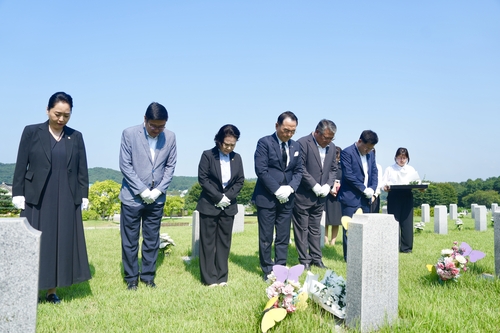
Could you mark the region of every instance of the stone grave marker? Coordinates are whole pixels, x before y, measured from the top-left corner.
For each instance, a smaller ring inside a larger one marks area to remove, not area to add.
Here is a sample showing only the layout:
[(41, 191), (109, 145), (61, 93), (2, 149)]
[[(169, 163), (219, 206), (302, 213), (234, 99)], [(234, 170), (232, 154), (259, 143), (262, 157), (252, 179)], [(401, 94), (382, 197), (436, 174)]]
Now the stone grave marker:
[(237, 204), (238, 212), (235, 216), (233, 226), (232, 233), (239, 233), (244, 231), (245, 208), (245, 207), (241, 204)]
[(455, 222), (458, 218), (458, 209), (457, 204), (450, 204), (449, 207), (449, 214), (451, 220), (455, 220)]
[(500, 211), (498, 210), (494, 212), (493, 211), (494, 225), (494, 247), (495, 273), (497, 277), (500, 277)]
[(496, 203), (492, 203), (491, 205), (491, 209), (492, 215), (498, 208), (498, 204)]
[(200, 239), (199, 241), (200, 227), (200, 222), (199, 213), (196, 209), (194, 212), (193, 210), (192, 221), (192, 250), (191, 259), (198, 257), (199, 257), (199, 247)]
[(471, 216), (474, 220), (475, 216), (475, 207), (478, 205), (474, 203), (472, 204), (471, 205)]
[(323, 211), (320, 223), (321, 236), (320, 237), (320, 246), (322, 249), (325, 245), (325, 239), (326, 221), (326, 213), (323, 209)]
[(399, 225), (392, 215), (386, 214), (355, 214), (348, 227), (348, 252), (346, 282), (346, 325), (351, 328), (357, 328), (364, 332), (375, 330), (382, 326), (393, 323), (397, 319), (398, 313), (398, 276), (399, 254)]
[(438, 205), (434, 207), (434, 232), (438, 234), (447, 234), (448, 230), (447, 208), (446, 206), (442, 205)]
[(425, 223), (426, 223), (430, 222), (430, 208), (429, 204), (422, 204), (421, 207), (421, 221)]
[(474, 209), (475, 229), (475, 230), (480, 231), (486, 231), (487, 227), (487, 211), (486, 206), (482, 205), (476, 205)]
[(31, 227), (26, 218), (0, 218), (0, 323), (0, 332), (36, 332), (36, 322), (38, 298), (38, 288), (39, 266), (41, 232)]

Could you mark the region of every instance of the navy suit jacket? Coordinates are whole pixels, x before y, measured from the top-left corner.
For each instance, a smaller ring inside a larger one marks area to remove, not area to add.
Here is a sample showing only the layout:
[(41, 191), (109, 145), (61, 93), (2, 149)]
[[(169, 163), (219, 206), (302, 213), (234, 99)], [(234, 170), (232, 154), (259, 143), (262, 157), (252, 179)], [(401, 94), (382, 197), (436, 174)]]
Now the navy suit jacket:
[[(40, 201), (41, 194), (51, 170), (51, 142), (48, 121), (43, 123), (26, 126), (22, 134), (15, 167), (13, 182), (13, 196), (25, 196), (26, 202), (33, 205), (37, 205)], [(72, 128), (65, 126), (64, 131), (65, 134), (61, 140), (65, 140), (66, 152), (68, 181), (75, 205), (82, 204), (82, 198), (88, 198), (88, 172), (85, 147), (82, 134)]]
[[(342, 171), (342, 176), (341, 185), (338, 196), (339, 201), (346, 206), (355, 207), (361, 207), (361, 199), (365, 197), (363, 192), (366, 188), (364, 184), (365, 177), (361, 159), (357, 148), (354, 144), (341, 151), (340, 160)], [(375, 192), (378, 182), (378, 172), (375, 159), (375, 153), (372, 151), (366, 155), (367, 161), (368, 187), (372, 188)]]
[[(256, 151), (254, 155), (255, 171), (258, 178), (252, 198), (257, 206), (265, 208), (272, 208), (279, 204), (279, 202), (274, 194), (281, 185), (290, 185), (295, 192), (299, 187), (302, 176), (302, 162), (300, 144), (290, 139), (288, 142), (289, 152), (289, 161), (288, 166), (285, 166), (282, 160), (281, 148), (276, 133), (272, 135), (266, 136), (258, 140)], [(293, 206), (294, 193), (292, 193), (286, 205)]]
[(317, 144), (312, 134), (298, 139), (301, 149), (301, 154), (303, 162), (303, 176), (295, 197), (295, 205), (305, 209), (312, 206), (317, 203), (321, 203), (325, 201), (326, 197), (319, 197), (311, 190), (317, 184), (322, 185), (327, 184), (333, 186), (337, 173), (337, 164), (335, 158), (336, 152), (336, 148), (334, 144), (330, 143), (322, 166)]
[(221, 212), (221, 208), (215, 206), (222, 198), (224, 193), (232, 203), (223, 209), (228, 216), (235, 216), (238, 211), (236, 198), (243, 186), (244, 180), (244, 176), (242, 160), (240, 155), (234, 152), (229, 153), (230, 162), (231, 176), (227, 186), (223, 189), (219, 150), (217, 146), (209, 150), (204, 151), (201, 157), (198, 168), (198, 181), (202, 189), (196, 208), (200, 213), (211, 216), (218, 216)]

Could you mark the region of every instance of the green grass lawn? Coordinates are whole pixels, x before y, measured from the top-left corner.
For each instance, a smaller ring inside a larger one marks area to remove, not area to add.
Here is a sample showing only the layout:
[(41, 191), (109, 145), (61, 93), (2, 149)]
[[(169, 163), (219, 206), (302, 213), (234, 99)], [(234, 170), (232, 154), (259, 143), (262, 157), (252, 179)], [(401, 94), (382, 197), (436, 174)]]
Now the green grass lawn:
[[(38, 304), (37, 332), (259, 332), (261, 312), (267, 300), (265, 289), (267, 285), (261, 278), (258, 256), (257, 223), (247, 223), (244, 232), (234, 235), (229, 262), (229, 287), (208, 288), (200, 283), (198, 260), (187, 263), (182, 258), (191, 254), (191, 226), (168, 226), (162, 228), (162, 232), (168, 232), (177, 244), (170, 256), (159, 256), (156, 280), (158, 288), (152, 290), (140, 285), (136, 292), (127, 291), (122, 274), (119, 228), (98, 228), (86, 229), (87, 248), (93, 277), (90, 281), (58, 290), (62, 303), (56, 306), (46, 303)], [(494, 273), (494, 259), (493, 229), (490, 223), (486, 232), (475, 231), (473, 219), (463, 218), (464, 230), (456, 230), (453, 221), (449, 222), (449, 235), (438, 235), (433, 233), (433, 223), (428, 223), (423, 233), (415, 235), (413, 254), (400, 254), (399, 271), (399, 319), (395, 325), (383, 328), (379, 332), (498, 332), (500, 328), (500, 316), (498, 312), (498, 301), (500, 294), (500, 283), (497, 279), (493, 280), (481, 278), (482, 273)], [(440, 284), (431, 279), (425, 265), (436, 263), (442, 249), (451, 247), (454, 240), (459, 242), (466, 241), (475, 249), (483, 250), (488, 256), (475, 264), (455, 283)], [(331, 332), (336, 323), (333, 317), (309, 301), (309, 306), (306, 310), (290, 314), (269, 332)], [(346, 268), (342, 254), (342, 242), (324, 249), (324, 263), (345, 278)], [(290, 245), (288, 266), (298, 264), (296, 248)], [(99, 226), (99, 222), (85, 222), (86, 226), (94, 227)], [(313, 267), (313, 273), (324, 274), (324, 270)], [(301, 282), (306, 278), (304, 273)]]

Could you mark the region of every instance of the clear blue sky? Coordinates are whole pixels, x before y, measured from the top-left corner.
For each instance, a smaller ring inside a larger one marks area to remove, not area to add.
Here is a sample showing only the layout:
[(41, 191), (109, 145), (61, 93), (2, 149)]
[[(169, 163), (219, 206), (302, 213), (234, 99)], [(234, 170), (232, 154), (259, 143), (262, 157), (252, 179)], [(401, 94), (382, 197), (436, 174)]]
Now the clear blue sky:
[(74, 109), (69, 125), (83, 132), (90, 166), (118, 169), (118, 156), (121, 132), (124, 128), (141, 123), (149, 102), (156, 101), (166, 106), (170, 116), (167, 127), (176, 133), (178, 148), (177, 176), (196, 176), (201, 151), (213, 147), (213, 138), (220, 126), (229, 123), (236, 125), (242, 133), (235, 150), (242, 155), (247, 179), (255, 177), (253, 155), (258, 138), (273, 133), (276, 119), (281, 112), (291, 110), (299, 117), (299, 125), (294, 140), (309, 134), (321, 118), (333, 119), (338, 128), (335, 143), (343, 148), (357, 140), (362, 130), (371, 129), (378, 133), (377, 160), (384, 168), (392, 164), (395, 151), (400, 146), (408, 148), (413, 166), (428, 180), (443, 182), (500, 176), (500, 152), (498, 136), (500, 124), (500, 1), (214, 1), (0, 1), (0, 88), (1, 128), (0, 163), (15, 163), (20, 136), (25, 125), (45, 121), (48, 97), (56, 91), (65, 91), (74, 97)]

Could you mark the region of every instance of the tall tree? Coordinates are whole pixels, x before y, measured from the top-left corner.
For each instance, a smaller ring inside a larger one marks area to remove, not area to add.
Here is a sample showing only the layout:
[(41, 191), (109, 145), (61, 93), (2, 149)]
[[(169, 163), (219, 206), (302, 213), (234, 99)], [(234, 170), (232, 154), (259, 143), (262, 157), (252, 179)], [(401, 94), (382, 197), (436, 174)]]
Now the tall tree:
[(117, 212), (119, 212), (119, 204), (120, 202), (118, 197), (120, 191), (121, 185), (114, 181), (110, 180), (104, 180), (106, 181), (98, 182), (94, 183), (89, 189), (89, 209), (97, 212), (102, 219), (106, 219), (113, 215)]
[(168, 196), (166, 199), (164, 209), (164, 215), (169, 217), (172, 218), (173, 214), (180, 211), (184, 208), (185, 202), (185, 200), (179, 196)]
[(197, 182), (193, 185), (192, 185), (185, 197), (185, 207), (187, 210), (194, 211), (196, 208), (197, 203), (202, 191), (201, 185)]

